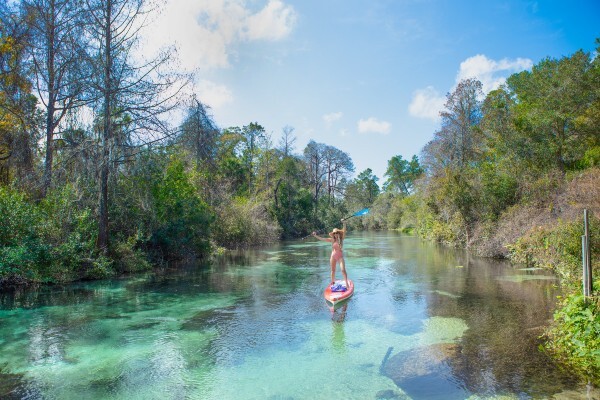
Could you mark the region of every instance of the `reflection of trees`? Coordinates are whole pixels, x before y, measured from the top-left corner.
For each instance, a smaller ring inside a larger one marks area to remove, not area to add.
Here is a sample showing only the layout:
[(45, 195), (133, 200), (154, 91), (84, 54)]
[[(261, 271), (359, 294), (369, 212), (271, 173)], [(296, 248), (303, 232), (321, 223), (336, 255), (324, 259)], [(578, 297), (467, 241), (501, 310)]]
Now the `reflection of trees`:
[(568, 375), (561, 373), (546, 355), (537, 349), (540, 342), (538, 338), (549, 321), (557, 293), (552, 287), (552, 282), (547, 280), (533, 280), (521, 283), (502, 280), (503, 275), (518, 274), (505, 263), (470, 257), (463, 251), (443, 251), (431, 256), (433, 262), (424, 264), (430, 285), (427, 304), (429, 315), (462, 318), (469, 326), (460, 343), (461, 351), (449, 360), (454, 375), (462, 381), (472, 393), (491, 394), (507, 391), (517, 393), (524, 390), (530, 393), (536, 393), (536, 387), (543, 387), (545, 393), (562, 390), (575, 382)]
[(24, 376), (21, 374), (14, 374), (9, 372), (8, 366), (5, 365), (3, 366), (0, 365), (0, 398), (5, 400), (18, 399), (23, 398), (19, 392), (19, 388), (23, 387), (24, 380)]
[(84, 287), (71, 286), (62, 288), (41, 286), (42, 287), (26, 287), (22, 286), (13, 288), (0, 293), (0, 309), (8, 310), (20, 308), (25, 309), (29, 309), (50, 306), (59, 306), (76, 304), (80, 302), (92, 299), (96, 293), (92, 290)]

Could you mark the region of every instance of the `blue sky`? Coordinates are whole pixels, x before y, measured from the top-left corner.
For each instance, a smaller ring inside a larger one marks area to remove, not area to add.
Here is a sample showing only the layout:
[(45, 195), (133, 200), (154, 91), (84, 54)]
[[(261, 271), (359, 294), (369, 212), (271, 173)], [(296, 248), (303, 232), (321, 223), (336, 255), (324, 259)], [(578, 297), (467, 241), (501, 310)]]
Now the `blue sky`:
[(292, 126), (297, 137), (296, 152), (300, 154), (310, 139), (332, 145), (348, 153), (356, 165), (356, 174), (370, 167), (383, 184), (388, 160), (396, 154), (408, 159), (421, 151), (439, 126), (438, 115), (446, 96), (462, 78), (475, 77), (483, 82), (485, 91), (495, 88), (510, 74), (529, 68), (546, 57), (560, 58), (581, 49), (588, 52), (595, 51), (595, 38), (600, 37), (600, 0), (545, 1), (371, 0), (166, 0), (166, 7), (152, 22), (147, 44), (149, 48), (176, 43), (181, 68), (195, 72), (194, 92), (210, 107), (218, 127), (241, 126), (254, 122), (261, 124), (277, 144), (284, 126)]

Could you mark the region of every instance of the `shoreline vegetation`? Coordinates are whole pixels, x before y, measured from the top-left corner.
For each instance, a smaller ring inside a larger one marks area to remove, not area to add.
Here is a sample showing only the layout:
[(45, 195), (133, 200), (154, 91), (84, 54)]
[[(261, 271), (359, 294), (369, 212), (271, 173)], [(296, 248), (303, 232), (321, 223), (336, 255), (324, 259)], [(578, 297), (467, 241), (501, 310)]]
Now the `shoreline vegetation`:
[[(484, 96), (481, 81), (465, 79), (446, 98), (440, 127), (419, 154), (408, 160), (399, 155), (390, 159), (382, 187), (370, 168), (357, 174), (350, 155), (328, 144), (311, 141), (298, 153), (293, 127), (285, 126), (277, 139), (256, 121), (241, 127), (220, 128), (199, 99), (182, 95), (189, 78), (170, 72), (173, 60), (168, 53), (142, 66), (135, 65), (129, 52), (136, 44), (136, 31), (118, 31), (144, 16), (125, 0), (114, 0), (122, 10), (113, 25), (101, 23), (108, 10), (78, 10), (66, 6), (56, 15), (15, 2), (1, 9), (0, 54), (0, 291), (15, 285), (64, 283), (84, 279), (98, 279), (149, 270), (188, 257), (207, 258), (225, 251), (300, 237), (335, 226), (348, 213), (369, 206), (369, 215), (349, 221), (350, 229), (396, 229), (447, 245), (466, 248), (482, 256), (508, 258), (514, 262), (551, 269), (560, 277), (564, 293), (552, 324), (546, 331), (544, 348), (587, 382), (600, 386), (600, 59), (600, 39), (596, 55), (580, 51), (568, 56), (543, 59), (530, 70), (511, 75), (503, 85)], [(595, 291), (589, 300), (581, 296), (581, 253), (582, 209), (590, 210), (591, 248)], [(170, 112), (182, 109), (185, 117), (179, 126), (168, 126)], [(66, 28), (52, 33), (66, 37), (48, 42), (49, 26)]]

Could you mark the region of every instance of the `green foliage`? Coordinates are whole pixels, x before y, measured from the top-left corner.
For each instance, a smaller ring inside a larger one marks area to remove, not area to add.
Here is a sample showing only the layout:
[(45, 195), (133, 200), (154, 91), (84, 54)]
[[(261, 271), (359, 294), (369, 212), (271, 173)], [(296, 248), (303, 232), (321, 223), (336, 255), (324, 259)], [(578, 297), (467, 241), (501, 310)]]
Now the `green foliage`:
[(30, 239), (35, 236), (34, 227), (39, 219), (39, 214), (37, 208), (31, 207), (26, 200), (25, 194), (7, 187), (0, 186), (0, 214), (2, 217), (0, 220), (0, 244), (3, 246), (16, 246), (22, 242)]
[(394, 201), (399, 195), (389, 192), (384, 192), (379, 194), (369, 209), (369, 213), (359, 218), (352, 222), (364, 229), (375, 230), (388, 229), (388, 217)]
[(311, 224), (311, 214), (313, 206), (311, 193), (309, 189), (302, 186), (302, 165), (300, 161), (294, 157), (284, 156), (277, 166), (272, 201), (269, 211), (273, 214), (282, 230), (282, 237), (287, 238), (302, 236), (315, 229)]
[(406, 195), (411, 193), (414, 188), (414, 183), (424, 172), (419, 163), (417, 156), (415, 154), (410, 161), (402, 159), (402, 156), (398, 155), (393, 157), (388, 162), (388, 167), (385, 174), (387, 179), (383, 187), (385, 191), (390, 191), (402, 193)]
[(192, 251), (198, 254), (207, 254), (209, 250), (209, 241), (210, 229), (213, 217), (206, 203), (200, 198), (195, 187), (192, 183), (192, 177), (185, 169), (183, 162), (178, 158), (173, 156), (164, 173), (154, 184), (151, 189), (154, 203), (154, 211), (156, 216), (155, 225), (152, 230), (151, 242), (168, 254), (182, 256)]
[(387, 215), (387, 226), (391, 229), (398, 229), (404, 232), (411, 233), (416, 232), (418, 227), (420, 218), (419, 217), (425, 213), (422, 200), (419, 195), (413, 195), (409, 196), (404, 196), (395, 198), (392, 203), (389, 211)]
[[(511, 260), (518, 263), (526, 263), (554, 270), (566, 283), (577, 285), (581, 275), (581, 260), (582, 254), (581, 245), (582, 225), (581, 221), (560, 221), (556, 224), (537, 227), (529, 231), (513, 244), (507, 245), (510, 252)], [(598, 260), (600, 256), (600, 220), (593, 216), (590, 220), (590, 228), (592, 260)], [(600, 274), (600, 263), (593, 261), (594, 274)]]
[(346, 191), (346, 196), (354, 207), (359, 208), (371, 206), (377, 197), (380, 190), (377, 182), (379, 178), (373, 174), (372, 170), (369, 168), (360, 173), (355, 180), (348, 184)]
[(582, 128), (578, 121), (583, 117), (597, 93), (594, 93), (592, 61), (590, 54), (579, 51), (570, 56), (559, 59), (546, 58), (534, 66), (531, 71), (527, 70), (513, 75), (507, 79), (507, 85), (518, 101), (514, 104), (515, 126), (520, 135), (525, 138), (528, 151), (528, 158), (534, 163), (549, 169), (556, 168), (563, 171), (576, 165), (585, 149), (589, 136), (595, 134)]
[(311, 225), (312, 195), (308, 189), (296, 187), (297, 184), (281, 181), (275, 194), (276, 198), (274, 204), (272, 204), (272, 212), (282, 230), (282, 235), (284, 238), (297, 237), (311, 231), (313, 228)]
[(89, 271), (99, 264), (108, 265), (106, 261), (95, 251), (96, 225), (90, 211), (86, 209), (78, 210), (76, 203), (77, 194), (72, 187), (66, 185), (63, 189), (50, 192), (46, 198), (38, 204), (31, 202), (21, 193), (13, 189), (0, 187), (0, 213), (5, 216), (0, 223), (0, 280), (17, 282), (24, 281), (53, 282), (64, 282), (87, 276)]
[(277, 240), (280, 234), (280, 228), (267, 211), (266, 205), (259, 201), (253, 201), (246, 198), (238, 197), (220, 205), (216, 209), (218, 222), (214, 225), (213, 238), (218, 245), (230, 249), (244, 248), (248, 246), (268, 243)]
[[(146, 254), (142, 250), (139, 246), (141, 242), (140, 238), (135, 236), (131, 236), (127, 240), (118, 242), (113, 246), (112, 251), (115, 261), (115, 267), (121, 272), (138, 272), (151, 269), (151, 265)], [(109, 270), (102, 265), (98, 265), (96, 270)]]
[(481, 182), (478, 209), (483, 219), (496, 220), (505, 209), (516, 203), (518, 196), (518, 184), (517, 177), (509, 173), (498, 171), (493, 163), (483, 163), (480, 168), (480, 178)]
[[(600, 385), (600, 292), (596, 292), (596, 296), (586, 299), (580, 294), (572, 294), (563, 298), (554, 316), (554, 324), (547, 333), (548, 339), (545, 344), (545, 348), (553, 354), (572, 371), (581, 376), (585, 381), (589, 381), (596, 385)], [(600, 286), (600, 280), (595, 283), (596, 288)]]
[(580, 163), (582, 168), (589, 168), (596, 167), (600, 166), (600, 146), (594, 146), (586, 151)]

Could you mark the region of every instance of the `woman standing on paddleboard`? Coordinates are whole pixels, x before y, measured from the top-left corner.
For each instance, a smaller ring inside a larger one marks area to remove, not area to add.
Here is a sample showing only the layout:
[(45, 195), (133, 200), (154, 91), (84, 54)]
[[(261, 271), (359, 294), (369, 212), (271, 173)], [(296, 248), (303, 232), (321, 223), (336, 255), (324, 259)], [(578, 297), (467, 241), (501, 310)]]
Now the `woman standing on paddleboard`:
[(335, 276), (336, 266), (338, 261), (344, 278), (347, 289), (350, 287), (345, 267), (345, 263), (343, 253), (343, 243), (346, 233), (346, 223), (342, 218), (343, 229), (334, 228), (332, 232), (329, 233), (330, 238), (323, 238), (318, 236), (315, 231), (311, 234), (316, 238), (320, 240), (332, 243), (332, 251), (330, 259), (331, 273), (331, 285), (335, 285)]

